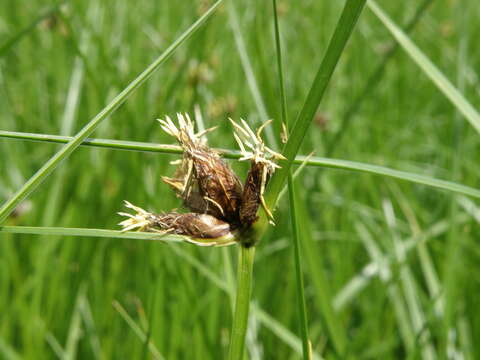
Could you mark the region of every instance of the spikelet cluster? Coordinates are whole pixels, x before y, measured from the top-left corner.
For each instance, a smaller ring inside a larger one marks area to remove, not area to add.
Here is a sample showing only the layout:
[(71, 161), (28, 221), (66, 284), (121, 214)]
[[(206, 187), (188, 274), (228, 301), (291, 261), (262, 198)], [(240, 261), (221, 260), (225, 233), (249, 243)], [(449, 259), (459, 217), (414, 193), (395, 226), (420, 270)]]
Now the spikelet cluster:
[(193, 123), (187, 114), (177, 114), (177, 125), (168, 116), (163, 119), (159, 119), (162, 129), (177, 140), (184, 152), (181, 161), (177, 162), (178, 167), (173, 177), (162, 177), (163, 181), (171, 187), (182, 200), (184, 206), (191, 211), (185, 214), (174, 212), (159, 214), (153, 214), (127, 202), (125, 206), (133, 210), (136, 214), (118, 213), (128, 218), (120, 223), (124, 230), (160, 231), (187, 236), (193, 242), (197, 243), (196, 239), (212, 239), (212, 244), (218, 239), (232, 239), (234, 231), (247, 231), (257, 219), (258, 206), (263, 206), (268, 216), (273, 220), (273, 216), (263, 200), (263, 196), (267, 182), (278, 166), (275, 161), (284, 157), (266, 146), (260, 136), (268, 122), (264, 124), (254, 133), (243, 119), (239, 125), (230, 119), (234, 129), (234, 136), (241, 150), (241, 160), (250, 161), (250, 168), (244, 185), (240, 182), (239, 178), (215, 150), (208, 147), (204, 135), (213, 130), (213, 128), (199, 132), (195, 132)]

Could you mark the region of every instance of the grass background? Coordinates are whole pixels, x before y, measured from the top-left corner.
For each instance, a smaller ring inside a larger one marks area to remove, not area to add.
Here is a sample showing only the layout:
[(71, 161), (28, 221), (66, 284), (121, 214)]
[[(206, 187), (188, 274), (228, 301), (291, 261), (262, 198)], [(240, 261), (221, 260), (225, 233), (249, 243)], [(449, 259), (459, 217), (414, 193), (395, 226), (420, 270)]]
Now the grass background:
[[(435, 358), (447, 355), (475, 359), (480, 352), (475, 340), (480, 336), (479, 287), (478, 209), (474, 201), (455, 194), (367, 174), (307, 167), (297, 179), (297, 210), (300, 215), (310, 340), (316, 353), (331, 359), (336, 353), (325, 324), (324, 299), (331, 304), (340, 336), (345, 339), (349, 356), (356, 358)], [(227, 351), (232, 310), (229, 294), (234, 284), (234, 248), (212, 249), (130, 240), (0, 234), (0, 359), (110, 358), (223, 359)], [(29, 26), (54, 4), (7, 0), (0, 4), (0, 130), (73, 135), (208, 8), (209, 2), (91, 1), (69, 2), (33, 27)], [(345, 114), (392, 43), (389, 32), (368, 9), (364, 10), (300, 151), (386, 166), (478, 187), (479, 136), (409, 57), (400, 50), (391, 58), (378, 86), (366, 96), (347, 127), (342, 125)], [(236, 149), (226, 117), (245, 118), (255, 125), (266, 115), (278, 120), (280, 116), (271, 2), (247, 1), (238, 8), (239, 28), (232, 26), (232, 14), (223, 6), (155, 75), (95, 131), (94, 137), (168, 143), (173, 141), (161, 131), (155, 118), (200, 108), (206, 126), (220, 126), (209, 138), (211, 146)], [(6, 225), (57, 226), (116, 229), (123, 198), (152, 210), (167, 210), (180, 205), (159, 177), (173, 173), (169, 162), (176, 156), (80, 147), (7, 221)], [(298, 359), (300, 346), (288, 205), (284, 198), (276, 214), (277, 222), (257, 249), (253, 289), (254, 308), (246, 344), (252, 359)], [(480, 52), (476, 51), (480, 11), (473, 0), (435, 0), (410, 36), (473, 105), (478, 105)], [(294, 118), (301, 108), (341, 10), (342, 2), (279, 1), (279, 9), (289, 118)], [(57, 150), (59, 145), (0, 139), (0, 200), (5, 201)], [(419, 4), (381, 1), (380, 5), (399, 26), (409, 21)], [(262, 109), (250, 90), (240, 55), (248, 57), (266, 109)], [(246, 49), (236, 46), (240, 29)], [(245, 175), (245, 165), (232, 162), (234, 168)]]

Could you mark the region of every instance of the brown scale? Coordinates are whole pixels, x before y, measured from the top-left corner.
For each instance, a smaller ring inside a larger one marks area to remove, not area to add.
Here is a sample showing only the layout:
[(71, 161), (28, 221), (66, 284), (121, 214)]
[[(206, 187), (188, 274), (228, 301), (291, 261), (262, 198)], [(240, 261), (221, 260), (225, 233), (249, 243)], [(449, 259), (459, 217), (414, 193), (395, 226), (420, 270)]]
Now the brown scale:
[[(182, 163), (178, 168), (173, 178), (166, 177), (162, 177), (163, 181), (174, 189), (178, 197), (182, 199), (185, 206), (193, 212), (200, 213), (207, 213), (208, 208), (208, 204), (198, 187), (198, 182), (195, 177), (193, 171), (193, 162), (189, 159), (183, 159)], [(192, 169), (187, 169), (192, 165)]]
[(240, 221), (244, 227), (246, 226), (250, 226), (258, 219), (257, 212), (261, 202), (261, 191), (262, 175), (263, 171), (267, 171), (263, 163), (257, 163), (252, 161), (250, 170), (249, 170), (243, 191), (242, 198), (242, 204), (240, 210)]
[(166, 231), (173, 234), (190, 236), (194, 238), (215, 239), (227, 235), (230, 231), (230, 225), (227, 223), (207, 214), (190, 213), (180, 214), (182, 213), (170, 212), (172, 213), (158, 214), (152, 214), (150, 219), (153, 227)]
[[(178, 196), (183, 199), (184, 205), (192, 211), (200, 213), (205, 213), (226, 221), (233, 224), (238, 224), (239, 220), (239, 211), (242, 193), (242, 186), (238, 178), (224, 161), (214, 152), (210, 148), (202, 147), (188, 153), (187, 157), (183, 160), (181, 165), (177, 171), (174, 178), (162, 177), (163, 181), (170, 185), (176, 191)], [(188, 169), (191, 165), (192, 169)]]
[(229, 166), (215, 153), (205, 151), (199, 156), (197, 156), (192, 159), (194, 167), (194, 176), (198, 185), (199, 193), (203, 195), (207, 203), (207, 207), (205, 212), (233, 224), (238, 224), (239, 218), (239, 210), (241, 202), (242, 190), (242, 185), (239, 179), (233, 172)]

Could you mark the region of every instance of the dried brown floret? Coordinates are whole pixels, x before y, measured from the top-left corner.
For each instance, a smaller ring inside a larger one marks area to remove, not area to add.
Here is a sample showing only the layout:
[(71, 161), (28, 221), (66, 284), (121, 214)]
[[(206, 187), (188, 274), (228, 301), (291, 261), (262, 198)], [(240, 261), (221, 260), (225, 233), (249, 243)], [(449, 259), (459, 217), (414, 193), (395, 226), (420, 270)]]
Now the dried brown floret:
[(238, 223), (240, 202), (242, 191), (242, 186), (237, 176), (225, 162), (220, 158), (219, 154), (201, 141), (201, 137), (209, 130), (196, 134), (193, 129), (193, 125), (188, 115), (177, 114), (179, 125), (178, 129), (169, 117), (164, 120), (160, 120), (163, 129), (169, 134), (175, 137), (185, 151), (181, 166), (174, 179), (164, 178), (165, 182), (175, 188), (187, 207), (192, 210), (206, 213), (233, 224)]
[(242, 204), (240, 210), (240, 220), (242, 224), (249, 225), (254, 223), (258, 219), (257, 212), (261, 202), (261, 190), (262, 178), (265, 171), (263, 164), (252, 162), (251, 167), (248, 173), (243, 192), (242, 197)]
[(204, 246), (210, 243), (207, 241), (201, 241), (207, 239), (214, 240), (209, 244), (227, 244), (234, 238), (231, 233), (229, 224), (214, 217), (208, 214), (188, 213), (183, 214), (175, 212), (156, 214), (151, 213), (126, 201), (125, 202), (125, 207), (135, 210), (135, 214), (120, 212), (119, 214), (129, 218), (118, 224), (123, 226), (123, 231), (127, 231), (135, 229), (142, 231), (155, 232), (162, 232), (179, 235), (187, 236), (190, 242), (198, 243), (201, 242)]
[(251, 166), (245, 184), (242, 196), (242, 203), (240, 211), (240, 219), (243, 226), (248, 226), (255, 222), (257, 218), (256, 214), (259, 206), (261, 204), (270, 220), (273, 222), (273, 215), (266, 205), (263, 196), (267, 182), (278, 166), (275, 162), (276, 159), (285, 159), (282, 155), (267, 147), (261, 138), (261, 134), (264, 128), (268, 125), (270, 121), (265, 123), (257, 129), (256, 133), (253, 132), (245, 121), (241, 119), (241, 126), (230, 119), (235, 129), (234, 136), (241, 150), (242, 156), (239, 160), (251, 160)]
[(157, 215), (156, 219), (153, 226), (163, 229), (175, 234), (190, 236), (194, 238), (211, 238), (209, 239), (218, 238), (227, 235), (230, 231), (230, 227), (228, 223), (222, 221), (208, 214), (188, 213), (183, 214), (174, 212), (162, 214)]

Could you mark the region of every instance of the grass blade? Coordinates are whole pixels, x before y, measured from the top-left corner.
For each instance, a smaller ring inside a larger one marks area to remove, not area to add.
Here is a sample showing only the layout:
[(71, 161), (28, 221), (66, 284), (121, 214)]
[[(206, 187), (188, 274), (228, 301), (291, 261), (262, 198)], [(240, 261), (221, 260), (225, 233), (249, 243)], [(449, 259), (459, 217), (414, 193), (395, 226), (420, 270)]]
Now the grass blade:
[(201, 26), (204, 21), (210, 17), (223, 0), (218, 0), (193, 24), (176, 40), (150, 65), (119, 94), (99, 113), (66, 145), (42, 166), (0, 209), (0, 223), (4, 222), (9, 215), (22, 200), (23, 200), (42, 183), (45, 179), (59, 164), (63, 160), (69, 156), (96, 128), (100, 123), (110, 115), (138, 88), (158, 69), (160, 65), (168, 59), (178, 47), (194, 33)]
[(476, 110), (460, 92), (453, 85), (433, 63), (414, 43), (387, 15), (378, 5), (375, 1), (369, 0), (368, 5), (370, 9), (386, 27), (406, 52), (433, 82), (475, 129), (480, 134), (480, 115)]
[[(180, 146), (174, 145), (152, 144), (154, 143), (106, 139), (96, 139), (88, 138), (83, 140), (80, 146), (87, 146), (120, 150), (155, 152), (170, 154), (181, 154), (182, 150)], [(0, 137), (15, 139), (53, 143), (65, 144), (70, 142), (74, 138), (69, 136), (42, 134), (20, 132), (6, 131), (0, 130)]]
[(85, 297), (85, 286), (81, 285), (75, 303), (73, 312), (70, 319), (70, 323), (67, 337), (65, 346), (64, 357), (63, 359), (68, 360), (73, 360), (77, 358), (78, 354), (78, 347), (82, 332), (82, 320), (80, 310), (80, 298)]
[[(283, 155), (288, 159), (281, 162), (282, 168), (277, 171), (270, 184), (268, 192), (266, 195), (266, 201), (273, 209), (284, 183), (290, 175), (291, 177), (290, 168), (297, 154), (304, 137), (321, 101), (334, 70), (365, 4), (365, 1), (359, 0), (351, 0), (346, 3), (329, 45), (326, 53), (315, 78), (304, 105), (289, 135), (288, 141), (283, 150)], [(335, 320), (335, 316), (326, 317), (327, 326), (338, 354), (343, 354), (345, 350), (345, 346), (346, 342), (344, 334), (340, 331), (339, 325)], [(331, 302), (321, 308), (331, 310)], [(265, 218), (259, 226), (265, 228)], [(333, 311), (325, 311), (324, 315), (333, 314)]]
[[(310, 348), (308, 328), (308, 323), (304, 290), (304, 286), (300, 246), (300, 234), (298, 226), (295, 198), (295, 185), (291, 171), (288, 172), (288, 187), (293, 246), (294, 252), (294, 258), (298, 309), (300, 320), (300, 328), (301, 332), (303, 359), (308, 360), (312, 358)], [(278, 20), (276, 0), (272, 0), (273, 10), (275, 42), (276, 46), (277, 68), (280, 92), (281, 110), (281, 118), (283, 123), (288, 127), (287, 111), (287, 107), (284, 81), (283, 76), (282, 51), (281, 50), (280, 33)]]
[(157, 348), (154, 343), (147, 338), (147, 335), (128, 313), (119, 302), (114, 300), (112, 305), (115, 309), (125, 321), (142, 343), (148, 343), (148, 349), (155, 360), (160, 360), (164, 359), (164, 358)]
[(305, 259), (310, 275), (315, 293), (316, 305), (320, 310), (333, 344), (338, 354), (343, 358), (347, 350), (347, 338), (345, 328), (343, 322), (336, 312), (333, 306), (333, 294), (326, 270), (326, 262), (319, 246), (315, 242), (312, 233), (312, 225), (308, 211), (305, 205), (306, 201), (299, 192), (295, 193), (297, 206), (297, 216), (299, 227), (303, 230), (302, 246)]
[[(310, 166), (314, 166), (362, 172), (377, 175), (384, 176), (458, 193), (477, 198), (480, 198), (480, 190), (457, 183), (445, 180), (434, 178), (428, 176), (390, 168), (382, 166), (354, 161), (301, 155), (297, 155), (293, 161), (294, 164)], [(103, 139), (85, 139), (81, 145), (122, 150), (153, 152), (169, 154), (182, 154), (180, 146), (164, 144), (156, 144), (144, 142), (126, 141)], [(16, 132), (0, 131), (0, 137), (12, 138), (55, 143), (67, 143), (74, 138), (65, 136), (50, 135)], [(217, 149), (225, 158), (232, 159), (237, 159), (241, 157), (240, 153), (236, 150), (222, 149)]]
[(39, 227), (17, 226), (0, 226), (0, 232), (7, 233), (58, 236), (76, 236), (81, 237), (110, 238), (129, 239), (148, 240), (172, 242), (185, 242), (184, 237), (177, 235), (140, 232), (124, 232), (113, 230), (96, 229), (86, 228), (74, 228), (52, 227)]
[[(376, 261), (373, 261), (364, 266), (359, 272), (358, 274), (348, 281), (344, 287), (338, 292), (334, 299), (334, 307), (336, 311), (340, 311), (346, 308), (348, 304), (355, 300), (361, 291), (375, 278), (380, 275), (381, 270)], [(450, 222), (442, 220), (421, 233), (413, 236), (405, 241), (405, 254), (407, 257), (409, 252), (418, 246), (432, 240), (433, 238), (438, 237), (447, 232), (451, 226)], [(391, 267), (396, 266), (396, 261), (392, 254), (386, 256), (383, 265)], [(471, 219), (469, 215), (462, 214), (453, 220), (458, 224), (464, 224)]]
[(0, 338), (0, 353), (5, 360), (20, 360), (21, 358), (17, 352), (13, 349), (10, 344), (8, 344), (1, 336)]
[(366, 0), (348, 0), (345, 5), (340, 18), (326, 52), (303, 107), (298, 116), (286, 145), (285, 145), (282, 153), (288, 159), (279, 163), (283, 167), (278, 170), (270, 182), (266, 196), (266, 201), (273, 209), (280, 191), (287, 179), (288, 173), (317, 109), (322, 99), (328, 84), (343, 51), (363, 8), (365, 4)]
[[(480, 197), (480, 190), (470, 187), (449, 181), (434, 178), (423, 175), (388, 168), (381, 166), (357, 162), (346, 160), (312, 157), (309, 162), (310, 167), (315, 165), (339, 169), (352, 170), (390, 177), (420, 184), (426, 185), (440, 189), (447, 190), (467, 195), (478, 198)], [(302, 158), (298, 156), (298, 160)]]

